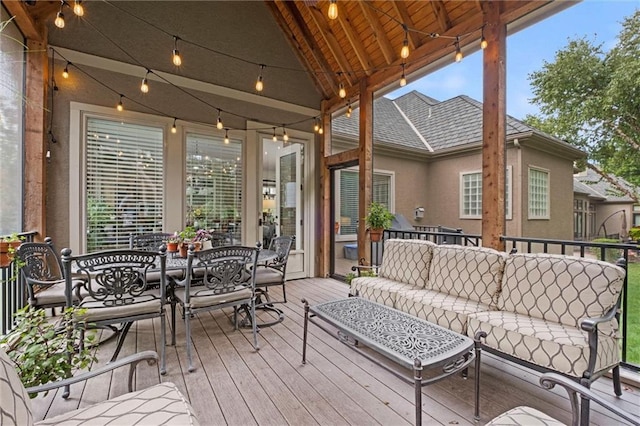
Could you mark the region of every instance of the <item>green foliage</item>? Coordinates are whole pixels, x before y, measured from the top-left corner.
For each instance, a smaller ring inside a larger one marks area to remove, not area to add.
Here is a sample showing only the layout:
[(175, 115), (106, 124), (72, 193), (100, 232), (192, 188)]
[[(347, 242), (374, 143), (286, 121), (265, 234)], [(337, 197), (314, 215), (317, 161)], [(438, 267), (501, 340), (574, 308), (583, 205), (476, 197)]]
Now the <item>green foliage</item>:
[(17, 242), (24, 241), (25, 238), (23, 236), (19, 236), (17, 233), (13, 233), (9, 235), (1, 238), (0, 237), (0, 241), (9, 243), (13, 242)]
[(345, 275), (345, 282), (349, 285), (351, 285), (352, 280), (357, 277), (373, 277), (377, 276), (377, 275), (374, 270), (370, 269), (363, 269), (361, 270), (360, 271), (360, 275), (358, 275), (354, 272), (350, 272)]
[(629, 231), (629, 237), (634, 241), (640, 241), (640, 227), (632, 227)]
[[(73, 376), (74, 371), (88, 368), (92, 362), (97, 361), (91, 350), (91, 344), (95, 337), (92, 333), (86, 333), (84, 349), (80, 350), (76, 345), (80, 340), (80, 331), (78, 327), (74, 327), (74, 316), (83, 314), (83, 309), (67, 308), (57, 323), (47, 320), (45, 309), (38, 309), (28, 306), (17, 311), (15, 315), (16, 326), (11, 332), (0, 339), (0, 344), (15, 364), (19, 376), (25, 387), (38, 386)], [(76, 326), (82, 326), (86, 325), (75, 321)], [(31, 398), (36, 396), (32, 393)]]
[(640, 9), (624, 20), (616, 45), (607, 52), (603, 46), (585, 38), (570, 40), (565, 48), (557, 52), (553, 63), (545, 62), (541, 70), (533, 72), (529, 76), (534, 96), (532, 102), (540, 107), (541, 116), (527, 116), (524, 121), (537, 128), (569, 142), (586, 151), (590, 161), (598, 164), (602, 170), (622, 177), (636, 185), (640, 184), (640, 103)]
[(114, 219), (115, 213), (113, 207), (102, 200), (101, 200), (90, 197), (87, 200), (87, 247), (89, 251), (100, 249), (104, 247), (107, 234), (106, 230), (108, 226), (114, 223)]
[(630, 263), (628, 266), (628, 290), (626, 295), (627, 301), (627, 322), (625, 326), (627, 336), (627, 361), (632, 364), (640, 365), (640, 263)]
[(370, 206), (368, 214), (365, 218), (365, 222), (367, 226), (371, 229), (387, 229), (391, 227), (392, 221), (394, 215), (390, 213), (384, 205), (376, 202), (372, 202)]
[[(621, 250), (614, 248), (604, 248), (604, 260), (611, 263), (615, 263), (621, 256)], [(597, 243), (616, 244), (621, 242), (616, 239), (599, 238), (592, 240), (593, 243)], [(601, 259), (602, 248), (596, 247), (591, 247), (589, 250), (597, 259)]]
[(194, 227), (192, 226), (188, 226), (178, 233), (179, 236), (182, 241), (190, 241), (194, 239), (196, 235), (196, 231)]

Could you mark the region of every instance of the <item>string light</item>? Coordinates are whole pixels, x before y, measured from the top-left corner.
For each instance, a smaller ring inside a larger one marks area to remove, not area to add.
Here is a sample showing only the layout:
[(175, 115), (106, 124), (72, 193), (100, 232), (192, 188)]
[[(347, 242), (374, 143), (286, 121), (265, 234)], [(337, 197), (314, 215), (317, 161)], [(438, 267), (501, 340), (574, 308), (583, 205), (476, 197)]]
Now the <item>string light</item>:
[(55, 26), (61, 29), (65, 27), (65, 23), (63, 11), (62, 12), (65, 3), (64, 0), (61, 0), (61, 4), (60, 9), (57, 14), (54, 22)]
[(320, 127), (319, 123), (319, 119), (317, 117), (314, 121), (314, 132), (319, 132)]
[(273, 133), (272, 140), (275, 142), (277, 142), (276, 128), (274, 126), (273, 129)]
[(286, 129), (283, 125), (283, 141), (286, 142), (290, 139), (289, 138), (286, 131)]
[(488, 43), (484, 35), (484, 27), (483, 25), (481, 32), (481, 37), (480, 46), (483, 50), (487, 48), (488, 44)]
[(75, 15), (80, 17), (84, 15), (84, 9), (82, 5), (80, 0), (76, 0), (74, 3), (73, 11)]
[(323, 133), (323, 128), (321, 127), (319, 127), (318, 134), (322, 135)]
[(218, 109), (218, 114), (216, 127), (218, 128), (216, 129), (222, 130), (224, 126), (221, 117), (221, 111), (222, 110)]
[(177, 48), (177, 44), (179, 37), (175, 36), (174, 37), (174, 48), (172, 54), (172, 61), (175, 66), (181, 66), (182, 62), (182, 60), (178, 49)]
[(124, 95), (120, 94), (120, 97), (119, 102), (116, 108), (118, 110), (116, 111), (122, 112), (124, 108), (123, 105), (123, 99)]
[(148, 73), (149, 75), (150, 70), (147, 69), (145, 76), (142, 81), (140, 88), (141, 92), (146, 94), (147, 92), (148, 94), (149, 88), (147, 79)]
[(229, 144), (230, 142), (228, 135), (228, 129), (225, 129), (225, 133), (224, 142), (225, 144)]
[(351, 117), (352, 112), (352, 108), (350, 103), (349, 101), (346, 113), (346, 117), (349, 118)]
[(68, 61), (62, 73), (63, 78), (67, 79), (69, 76), (68, 67), (69, 63)]
[(463, 58), (463, 54), (462, 54), (459, 41), (459, 37), (456, 37), (455, 46), (456, 46), (455, 59), (456, 62), (461, 62)]
[(343, 83), (341, 82), (340, 81), (339, 88), (339, 95), (342, 99), (346, 98), (347, 93)]
[(404, 36), (403, 45), (401, 49), (400, 55), (402, 59), (404, 59), (408, 58), (410, 52), (409, 48), (408, 33), (408, 28), (404, 23), (402, 26), (404, 30)]
[(337, 19), (338, 15), (338, 9), (337, 5), (336, 0), (330, 0), (330, 3), (328, 11), (328, 15), (329, 19), (333, 20)]
[(171, 129), (171, 133), (174, 134), (178, 133), (177, 132), (176, 121), (178, 119), (174, 118), (173, 124)]
[(258, 78), (255, 86), (255, 90), (258, 92), (262, 92), (264, 87), (263, 84), (263, 69), (265, 66), (261, 64), (259, 67), (260, 67), (260, 70)]
[(407, 82), (405, 74), (405, 63), (402, 63), (402, 74), (400, 80), (400, 87), (402, 87), (406, 86)]

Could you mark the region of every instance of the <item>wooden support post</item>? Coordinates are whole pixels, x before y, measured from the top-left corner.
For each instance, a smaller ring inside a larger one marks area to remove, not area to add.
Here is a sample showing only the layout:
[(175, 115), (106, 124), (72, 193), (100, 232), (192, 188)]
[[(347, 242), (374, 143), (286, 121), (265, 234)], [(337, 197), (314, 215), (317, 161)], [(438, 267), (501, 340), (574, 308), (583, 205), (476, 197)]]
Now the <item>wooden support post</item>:
[(358, 249), (358, 259), (365, 258), (371, 264), (370, 244), (366, 234), (366, 225), (363, 218), (367, 215), (372, 199), (373, 161), (373, 92), (367, 87), (367, 79), (363, 79), (360, 84), (359, 115), (359, 214), (357, 244)]
[(488, 44), (483, 55), (483, 131), (482, 166), (482, 245), (499, 250), (504, 250), (505, 244), (500, 240), (500, 236), (505, 234), (506, 229), (505, 218), (505, 177), (506, 137), (506, 25), (500, 20), (501, 1), (485, 1), (482, 5), (485, 26), (484, 34)]
[(321, 179), (321, 205), (322, 213), (320, 221), (321, 227), (320, 226), (321, 240), (319, 259), (319, 267), (318, 274), (323, 277), (327, 277), (330, 271), (331, 237), (331, 233), (334, 229), (331, 222), (331, 172), (328, 159), (331, 154), (331, 116), (325, 113), (324, 108), (321, 117), (321, 125), (323, 129), (323, 133), (320, 137)]

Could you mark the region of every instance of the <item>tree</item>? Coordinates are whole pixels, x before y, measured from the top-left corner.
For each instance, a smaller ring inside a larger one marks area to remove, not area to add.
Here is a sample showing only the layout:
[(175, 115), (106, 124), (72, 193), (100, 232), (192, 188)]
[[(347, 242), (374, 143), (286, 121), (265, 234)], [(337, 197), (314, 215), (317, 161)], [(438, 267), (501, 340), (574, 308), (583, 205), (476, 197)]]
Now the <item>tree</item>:
[(640, 185), (640, 9), (624, 20), (616, 45), (607, 52), (603, 49), (603, 43), (597, 44), (584, 37), (569, 41), (566, 47), (556, 53), (555, 61), (551, 63), (545, 62), (541, 70), (529, 74), (534, 96), (532, 102), (540, 107), (541, 115), (528, 115), (524, 121), (537, 128), (569, 142), (587, 152), (589, 161), (605, 172), (620, 176), (635, 185)]

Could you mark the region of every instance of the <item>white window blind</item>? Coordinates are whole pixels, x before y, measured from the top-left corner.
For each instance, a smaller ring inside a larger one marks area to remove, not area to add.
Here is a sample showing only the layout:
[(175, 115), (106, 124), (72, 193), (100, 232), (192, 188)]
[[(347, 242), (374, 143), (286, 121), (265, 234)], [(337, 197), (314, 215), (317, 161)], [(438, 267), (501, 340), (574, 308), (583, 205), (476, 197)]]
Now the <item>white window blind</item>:
[(195, 227), (220, 232), (232, 232), (235, 239), (241, 240), (242, 200), (242, 141), (231, 139), (227, 145), (222, 138), (203, 134), (188, 133), (187, 138), (186, 177), (186, 202), (187, 212), (186, 223)]
[(97, 118), (88, 118), (86, 138), (86, 187), (87, 249), (91, 251), (128, 246), (129, 235), (162, 231), (163, 221), (163, 132), (162, 128)]
[(549, 173), (544, 170), (533, 168), (529, 168), (529, 198), (528, 207), (529, 213), (529, 219), (549, 219)]
[[(336, 220), (340, 222), (339, 235), (349, 235), (356, 234), (357, 230), (359, 213), (359, 172), (352, 170), (341, 170), (339, 173), (339, 216)], [(394, 207), (390, 205), (391, 201), (391, 175), (380, 173), (374, 173), (373, 178), (373, 201), (382, 204), (391, 210)]]

